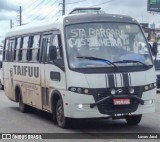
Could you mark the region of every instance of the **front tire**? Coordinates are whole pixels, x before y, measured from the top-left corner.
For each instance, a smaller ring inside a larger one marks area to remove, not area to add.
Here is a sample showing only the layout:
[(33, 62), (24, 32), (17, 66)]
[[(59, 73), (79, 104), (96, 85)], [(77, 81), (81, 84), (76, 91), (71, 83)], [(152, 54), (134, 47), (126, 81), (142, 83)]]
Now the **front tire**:
[(125, 118), (127, 122), (128, 125), (138, 125), (140, 122), (142, 118), (142, 113), (141, 115), (137, 115), (127, 116)]
[(64, 116), (64, 112), (63, 101), (60, 99), (59, 99), (56, 106), (56, 120), (59, 127), (64, 128), (68, 128), (69, 124), (69, 118), (67, 118)]

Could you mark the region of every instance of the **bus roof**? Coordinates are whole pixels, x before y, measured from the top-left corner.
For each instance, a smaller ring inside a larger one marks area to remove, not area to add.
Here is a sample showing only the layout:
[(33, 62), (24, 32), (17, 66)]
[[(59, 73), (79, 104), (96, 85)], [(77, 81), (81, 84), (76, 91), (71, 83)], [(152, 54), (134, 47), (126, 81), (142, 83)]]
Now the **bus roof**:
[(64, 17), (64, 25), (72, 24), (81, 23), (97, 22), (119, 22), (134, 23), (138, 23), (135, 19), (129, 16), (116, 14), (110, 14), (102, 13), (99, 13), (95, 14), (73, 14), (70, 16)]
[(91, 14), (85, 13), (81, 14), (77, 13), (79, 14), (73, 14), (62, 16), (56, 20), (39, 21), (39, 22), (29, 24), (17, 27), (10, 30), (6, 35), (6, 37), (18, 36), (24, 34), (22, 35), (34, 33), (47, 31), (57, 29), (62, 29), (64, 25), (68, 25), (72, 24), (90, 22), (122, 22), (133, 23), (137, 23), (137, 21), (131, 17), (130, 16), (115, 14), (97, 13), (98, 14), (93, 13)]
[(30, 34), (34, 33), (32, 34), (39, 32), (47, 31), (56, 29), (60, 29), (60, 27), (61, 27), (63, 23), (61, 22), (49, 20), (50, 21), (46, 20), (48, 21), (43, 21), (35, 22), (28, 24), (16, 27), (10, 30), (6, 35), (6, 37), (18, 36), (21, 35)]

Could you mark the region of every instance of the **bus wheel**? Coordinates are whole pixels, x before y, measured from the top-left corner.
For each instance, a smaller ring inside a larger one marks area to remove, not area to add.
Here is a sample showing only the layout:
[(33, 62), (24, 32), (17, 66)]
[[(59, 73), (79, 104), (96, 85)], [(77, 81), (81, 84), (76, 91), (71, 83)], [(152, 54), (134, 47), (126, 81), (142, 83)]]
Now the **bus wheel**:
[(126, 116), (125, 118), (126, 120), (128, 125), (138, 125), (140, 122), (142, 118), (142, 115), (133, 115), (131, 116)]
[(62, 128), (67, 128), (68, 126), (68, 121), (69, 119), (64, 116), (64, 114), (63, 101), (60, 99), (59, 99), (56, 106), (56, 118), (58, 126)]
[(28, 106), (23, 103), (22, 95), (19, 93), (19, 110), (23, 113), (27, 112), (27, 111), (28, 107), (27, 109)]
[(0, 82), (0, 90), (4, 90), (4, 84), (3, 86)]

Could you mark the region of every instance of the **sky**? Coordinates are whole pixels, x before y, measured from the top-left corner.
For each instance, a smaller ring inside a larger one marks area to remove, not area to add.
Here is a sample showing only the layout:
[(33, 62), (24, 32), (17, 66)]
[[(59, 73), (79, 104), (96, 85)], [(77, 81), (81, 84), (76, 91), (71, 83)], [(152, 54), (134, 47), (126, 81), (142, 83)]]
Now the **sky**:
[[(2, 40), (5, 34), (10, 28), (10, 19), (14, 20), (13, 21), (13, 27), (17, 26), (18, 24), (18, 14), (19, 6), (22, 6), (22, 22), (23, 24), (27, 24), (36, 21), (47, 19), (52, 19), (56, 16), (60, 16), (61, 15), (62, 5), (62, 0), (0, 0), (0, 41)], [(147, 12), (147, 0), (66, 0), (66, 13), (69, 13), (73, 8), (80, 7), (90, 7), (92, 6), (97, 7), (101, 7), (103, 11), (107, 13), (122, 14), (129, 15), (133, 17), (142, 23), (151, 23), (149, 24), (155, 23), (156, 27), (160, 27), (160, 13), (151, 13)]]

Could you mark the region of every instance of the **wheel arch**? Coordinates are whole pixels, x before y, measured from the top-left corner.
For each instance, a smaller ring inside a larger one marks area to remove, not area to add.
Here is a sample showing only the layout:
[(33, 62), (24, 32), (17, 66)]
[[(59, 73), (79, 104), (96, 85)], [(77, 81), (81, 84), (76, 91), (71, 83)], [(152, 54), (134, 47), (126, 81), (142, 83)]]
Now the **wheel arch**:
[(58, 90), (54, 90), (51, 95), (51, 109), (52, 113), (56, 112), (54, 111), (56, 107), (57, 101), (60, 99), (62, 99), (63, 102), (62, 95), (61, 94)]
[(20, 87), (21, 86), (17, 84), (15, 87), (15, 101), (18, 102), (19, 102), (19, 91), (22, 95), (22, 92)]

